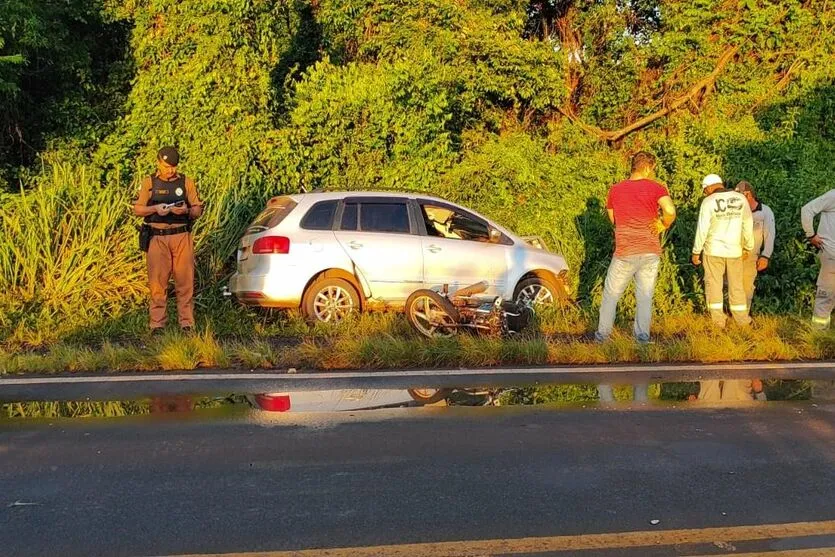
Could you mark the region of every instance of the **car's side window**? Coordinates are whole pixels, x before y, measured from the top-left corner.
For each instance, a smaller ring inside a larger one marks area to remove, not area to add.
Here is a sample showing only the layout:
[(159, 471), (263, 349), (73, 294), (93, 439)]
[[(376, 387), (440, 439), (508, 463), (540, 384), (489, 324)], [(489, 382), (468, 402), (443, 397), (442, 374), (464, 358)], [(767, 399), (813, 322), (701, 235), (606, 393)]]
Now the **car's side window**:
[(308, 230), (331, 230), (333, 226), (333, 221), (338, 203), (336, 200), (330, 200), (328, 201), (322, 201), (315, 204), (308, 211), (302, 219), (300, 223), (300, 228)]
[(407, 204), (403, 202), (373, 202), (373, 203), (360, 203), (360, 230), (364, 232), (397, 233), (409, 234), (411, 232), (408, 208)]
[(489, 228), (487, 223), (468, 214), (442, 206), (423, 203), (420, 206), (428, 235), (442, 238), (484, 242), (490, 242)]
[(351, 231), (356, 231), (358, 222), (359, 206), (357, 203), (349, 202), (345, 204), (340, 225), (340, 230)]

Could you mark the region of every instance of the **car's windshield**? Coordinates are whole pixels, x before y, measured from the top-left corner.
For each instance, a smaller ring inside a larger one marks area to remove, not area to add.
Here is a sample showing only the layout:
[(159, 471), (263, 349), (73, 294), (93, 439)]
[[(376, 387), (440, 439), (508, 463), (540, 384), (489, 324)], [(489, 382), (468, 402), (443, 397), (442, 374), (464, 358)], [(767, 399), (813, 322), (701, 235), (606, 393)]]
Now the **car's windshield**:
[(489, 230), (487, 224), (459, 211), (454, 211), (446, 207), (422, 204), (421, 207), (428, 235), (450, 239), (457, 239), (484, 242), (489, 242)]

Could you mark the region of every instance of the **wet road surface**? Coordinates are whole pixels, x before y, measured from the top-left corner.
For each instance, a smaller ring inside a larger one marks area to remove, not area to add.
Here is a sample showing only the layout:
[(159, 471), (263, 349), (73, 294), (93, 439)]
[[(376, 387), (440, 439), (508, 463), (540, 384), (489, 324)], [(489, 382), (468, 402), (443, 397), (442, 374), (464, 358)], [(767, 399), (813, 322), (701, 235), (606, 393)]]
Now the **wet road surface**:
[(801, 557), (832, 554), (835, 543), (835, 403), (772, 403), (724, 409), (679, 408), (412, 408), (320, 414), (278, 414), (236, 409), (122, 418), (0, 422), (0, 555), (144, 555), (264, 553), (285, 556), (304, 549), (349, 548), (329, 554), (355, 557), (361, 555), (715, 555), (755, 553)]

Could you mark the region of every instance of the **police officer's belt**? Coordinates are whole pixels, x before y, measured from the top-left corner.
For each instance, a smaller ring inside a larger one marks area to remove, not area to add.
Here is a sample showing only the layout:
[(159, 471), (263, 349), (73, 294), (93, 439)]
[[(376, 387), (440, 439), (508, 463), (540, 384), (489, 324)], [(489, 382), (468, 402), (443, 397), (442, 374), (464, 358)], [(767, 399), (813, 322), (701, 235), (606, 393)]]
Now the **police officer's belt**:
[(188, 232), (188, 226), (179, 227), (167, 229), (162, 229), (152, 228), (152, 236), (165, 236), (174, 235), (182, 233)]

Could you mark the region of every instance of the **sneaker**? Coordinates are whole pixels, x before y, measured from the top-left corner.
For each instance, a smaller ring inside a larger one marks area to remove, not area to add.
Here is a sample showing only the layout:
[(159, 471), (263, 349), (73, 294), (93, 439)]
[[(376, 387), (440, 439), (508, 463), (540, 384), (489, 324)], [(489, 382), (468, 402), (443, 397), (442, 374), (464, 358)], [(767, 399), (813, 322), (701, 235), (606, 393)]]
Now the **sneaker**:
[(186, 326), (181, 328), (181, 332), (185, 335), (190, 336), (194, 334), (194, 330), (192, 326)]
[(154, 337), (158, 337), (163, 335), (164, 333), (164, 328), (162, 327), (156, 327), (151, 329), (151, 336)]

